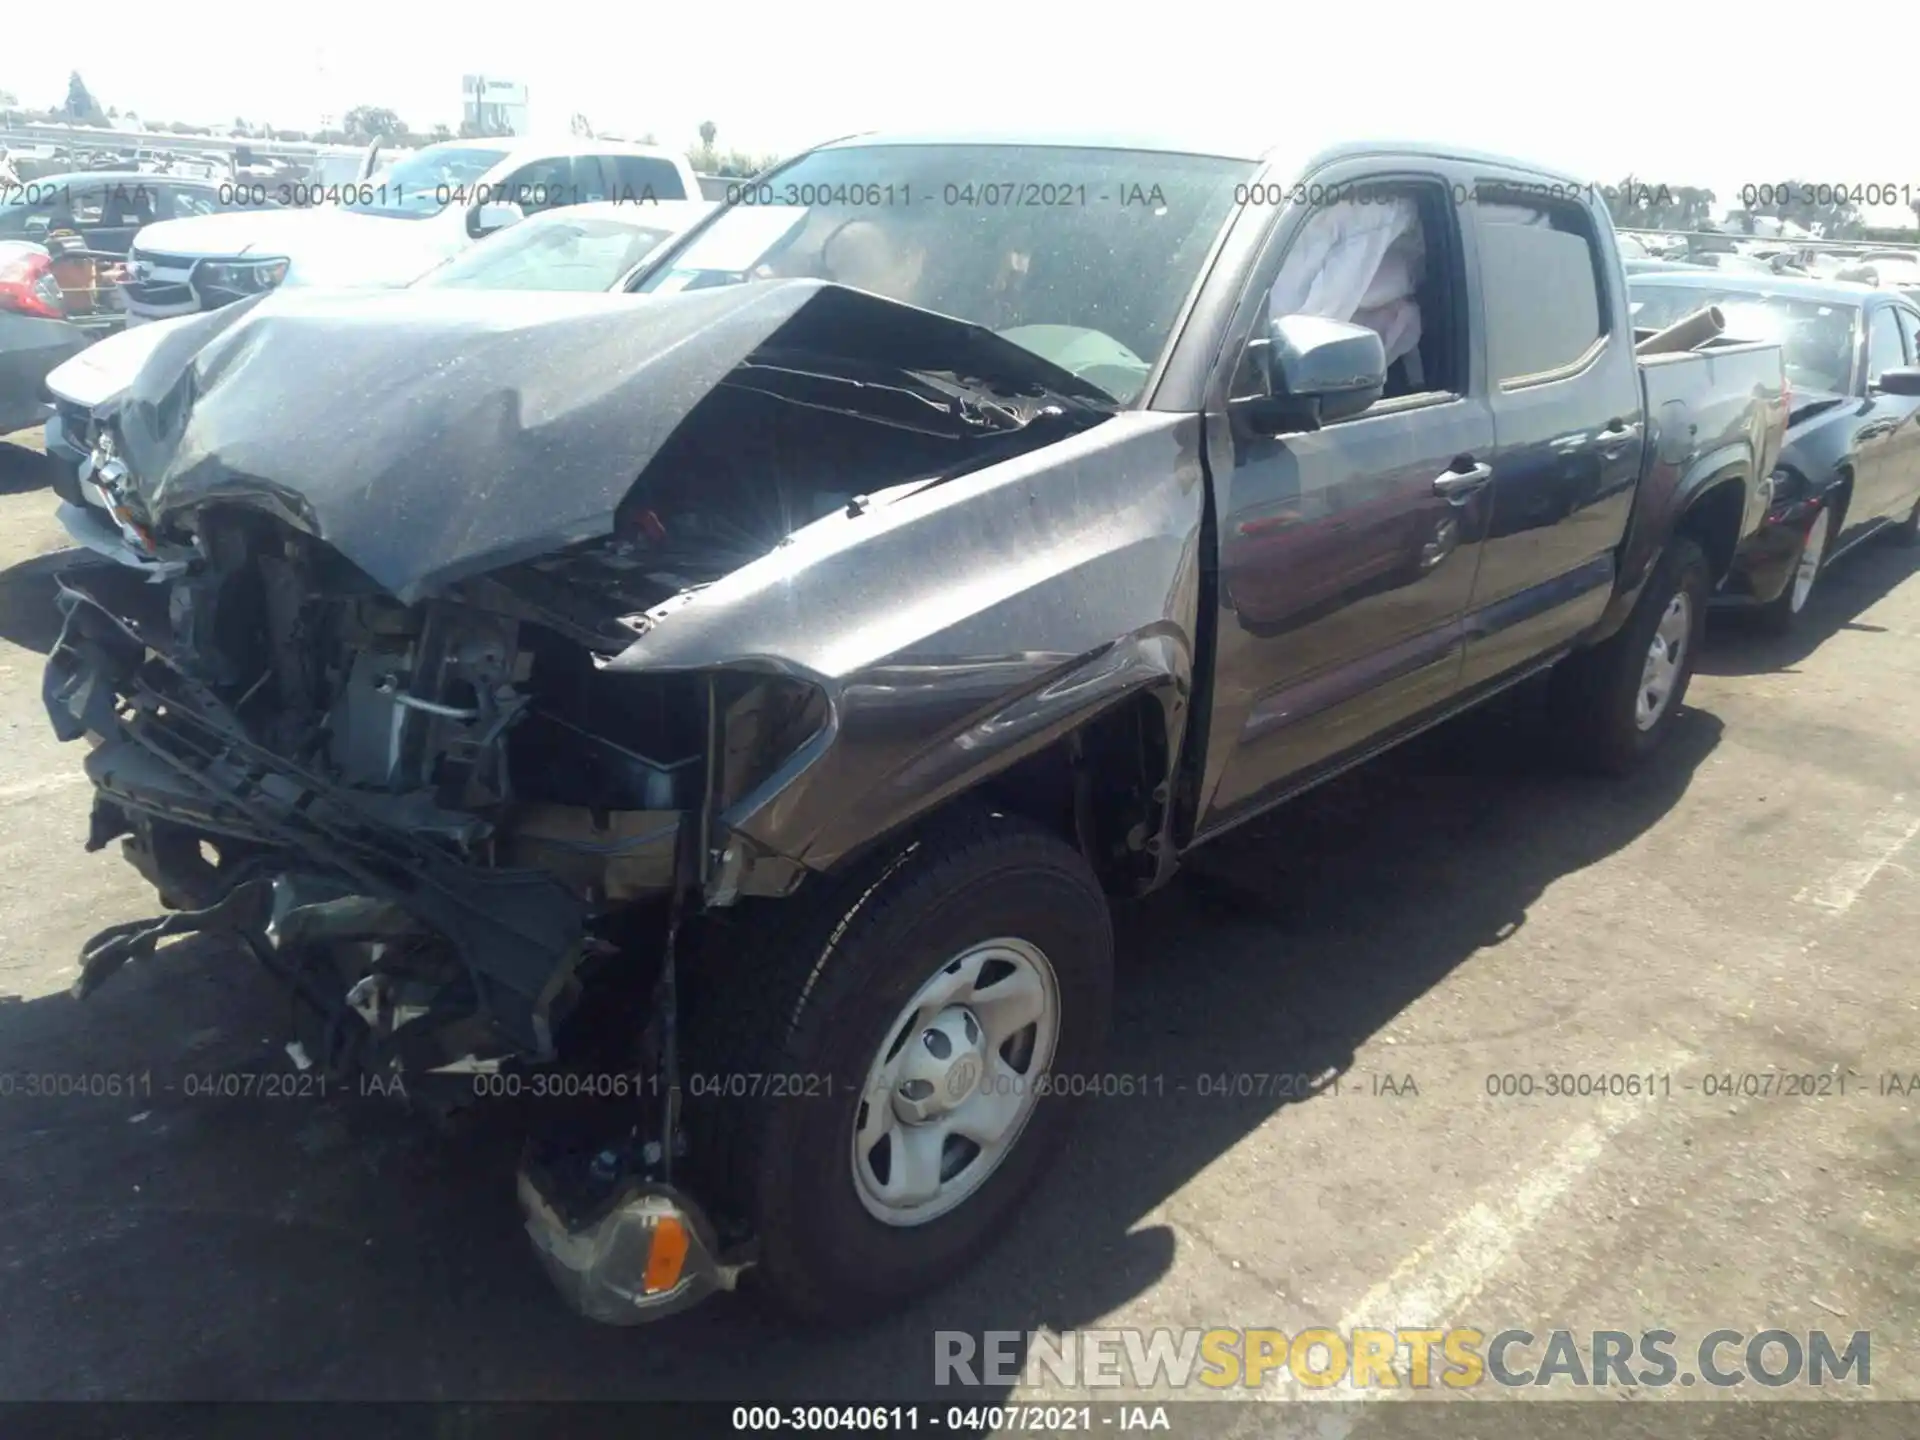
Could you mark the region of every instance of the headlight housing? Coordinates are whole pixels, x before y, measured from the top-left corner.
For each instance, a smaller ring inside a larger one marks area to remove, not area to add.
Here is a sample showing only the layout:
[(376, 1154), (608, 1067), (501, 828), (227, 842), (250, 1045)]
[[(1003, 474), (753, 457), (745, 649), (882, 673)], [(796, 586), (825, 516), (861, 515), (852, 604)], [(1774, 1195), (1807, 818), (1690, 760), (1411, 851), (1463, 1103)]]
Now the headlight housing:
[(278, 286), (285, 279), (290, 267), (290, 261), (282, 256), (261, 259), (225, 262), (203, 262), (194, 274), (204, 285), (244, 296), (270, 290)]

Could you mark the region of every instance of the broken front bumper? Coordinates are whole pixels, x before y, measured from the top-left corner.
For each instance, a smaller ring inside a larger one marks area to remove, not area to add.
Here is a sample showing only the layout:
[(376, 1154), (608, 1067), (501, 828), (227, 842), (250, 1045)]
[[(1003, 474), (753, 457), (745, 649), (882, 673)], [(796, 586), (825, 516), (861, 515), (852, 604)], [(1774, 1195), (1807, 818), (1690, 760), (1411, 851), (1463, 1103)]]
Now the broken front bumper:
[[(581, 957), (586, 907), (550, 872), (496, 868), (469, 863), (424, 836), (404, 806), (383, 811), (384, 798), (341, 787), (254, 741), (226, 704), (169, 660), (165, 605), (137, 572), (113, 565), (59, 576), (63, 629), (47, 660), (42, 692), (55, 734), (64, 741), (91, 735), (95, 745), (85, 764), (96, 791), (90, 850), (155, 821), (241, 843), (255, 858), (254, 875), (282, 872), (323, 877), (352, 892), (390, 903), (453, 944), (471, 975), (477, 1009), (497, 1035), (525, 1058), (554, 1059), (554, 1032), (577, 988), (572, 977)], [(187, 901), (197, 910), (215, 904), (238, 876)], [(176, 878), (184, 897), (193, 868), (191, 855)]]

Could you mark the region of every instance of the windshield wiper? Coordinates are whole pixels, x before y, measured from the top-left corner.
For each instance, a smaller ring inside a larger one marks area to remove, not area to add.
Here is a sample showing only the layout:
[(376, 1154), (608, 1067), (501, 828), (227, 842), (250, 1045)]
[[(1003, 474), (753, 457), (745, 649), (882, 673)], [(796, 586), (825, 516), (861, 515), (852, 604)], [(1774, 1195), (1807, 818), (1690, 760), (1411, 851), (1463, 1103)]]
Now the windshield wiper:
[(1120, 404), (1118, 399), (1088, 382), (1084, 382), (1098, 397), (1063, 391), (1039, 381), (1026, 381), (1016, 390), (1010, 392), (983, 381), (972, 380), (953, 373), (911, 370), (904, 372), (916, 380), (949, 396), (962, 406), (994, 411), (1006, 416), (1022, 427), (1050, 409), (1094, 409), (1109, 413)]
[(740, 366), (723, 384), (730, 388), (754, 390), (796, 405), (838, 413), (884, 425), (945, 438), (1020, 431), (1044, 414), (1096, 408), (1072, 397), (1052, 397), (1031, 386), (1026, 393), (1009, 394), (944, 373), (917, 371), (832, 358), (763, 352)]

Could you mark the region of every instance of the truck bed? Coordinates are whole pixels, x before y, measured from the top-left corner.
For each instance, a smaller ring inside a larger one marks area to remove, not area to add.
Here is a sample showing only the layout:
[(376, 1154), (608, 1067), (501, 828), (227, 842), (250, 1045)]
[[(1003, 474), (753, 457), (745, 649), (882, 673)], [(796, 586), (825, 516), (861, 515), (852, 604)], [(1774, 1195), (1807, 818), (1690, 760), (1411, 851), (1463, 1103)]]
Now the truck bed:
[(1770, 496), (1770, 476), (1784, 441), (1790, 401), (1781, 346), (1764, 342), (1713, 343), (1700, 349), (1638, 358), (1648, 429), (1642, 480), (1636, 498), (1620, 570), (1625, 587), (1635, 586), (1651, 562), (1674, 505), (1721, 469), (1738, 465), (1757, 481), (1747, 486), (1740, 535), (1744, 539), (1762, 524)]

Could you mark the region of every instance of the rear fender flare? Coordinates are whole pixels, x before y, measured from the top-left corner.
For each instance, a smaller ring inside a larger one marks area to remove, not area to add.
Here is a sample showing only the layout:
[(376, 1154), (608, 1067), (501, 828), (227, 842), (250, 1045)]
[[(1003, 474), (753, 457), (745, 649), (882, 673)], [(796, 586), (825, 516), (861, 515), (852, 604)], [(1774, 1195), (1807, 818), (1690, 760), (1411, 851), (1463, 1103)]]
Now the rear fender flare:
[(1755, 453), (1749, 444), (1735, 441), (1696, 458), (1664, 496), (1655, 496), (1642, 513), (1636, 514), (1623, 548), (1616, 593), (1589, 638), (1590, 644), (1604, 641), (1619, 629), (1631, 613), (1649, 576), (1690, 512), (1704, 497), (1726, 485), (1738, 485), (1743, 493), (1742, 513), (1735, 544), (1749, 536), (1764, 517), (1766, 499), (1755, 482)]

